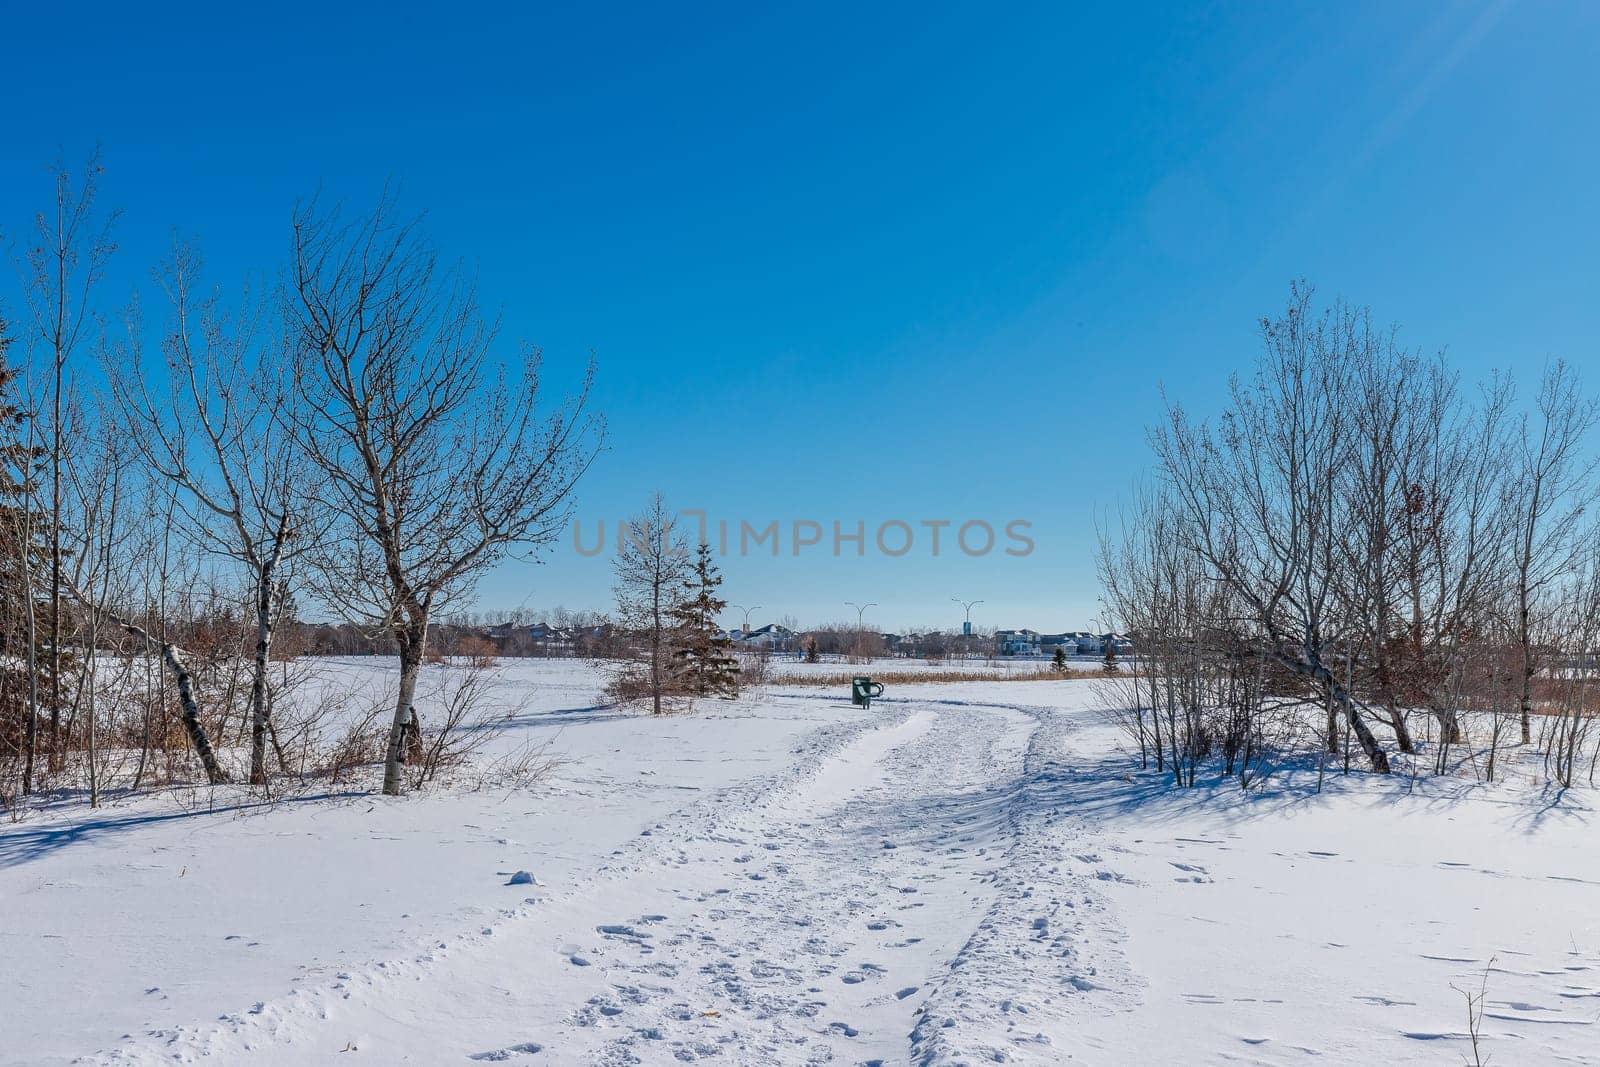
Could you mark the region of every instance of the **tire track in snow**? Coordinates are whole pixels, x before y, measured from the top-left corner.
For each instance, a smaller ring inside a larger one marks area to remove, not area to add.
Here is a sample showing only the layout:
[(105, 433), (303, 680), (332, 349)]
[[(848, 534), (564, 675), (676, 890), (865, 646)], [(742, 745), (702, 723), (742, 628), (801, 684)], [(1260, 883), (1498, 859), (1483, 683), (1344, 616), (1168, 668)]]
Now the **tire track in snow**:
[[(664, 925), (659, 940), (618, 944), (604, 954), (616, 993), (597, 996), (554, 1044), (576, 1061), (609, 1065), (721, 1058), (732, 1063), (904, 1062), (907, 1033), (928, 989), (983, 913), (997, 855), (993, 845), (996, 824), (987, 803), (995, 782), (1017, 774), (1032, 721), (1005, 710), (940, 707), (914, 701), (920, 709), (893, 741), (849, 754), (818, 779), (819, 787), (779, 810), (729, 827), (727, 854), (690, 850), (664, 888), (677, 919)], [(746, 885), (720, 885), (722, 872), (750, 863)], [(650, 991), (647, 982), (658, 967), (670, 972), (671, 984)], [(828, 780), (856, 782), (847, 794), (825, 787)], [(639, 989), (644, 1003), (618, 1003)]]
[(1023, 768), (1006, 799), (1006, 819), (1013, 844), (996, 875), (997, 898), (972, 936), (950, 962), (947, 975), (928, 1000), (911, 1034), (910, 1062), (918, 1067), (932, 1067), (979, 1062), (1061, 1063), (1050, 1034), (1066, 1034), (1076, 1013), (1129, 1010), (1137, 1006), (1141, 988), (1120, 948), (1125, 936), (1110, 903), (1096, 886), (1112, 873), (1097, 852), (1094, 831), (1074, 813), (1062, 784), (1073, 774), (1067, 766), (1071, 719), (1055, 709), (1010, 705), (1039, 723), (1030, 737)]

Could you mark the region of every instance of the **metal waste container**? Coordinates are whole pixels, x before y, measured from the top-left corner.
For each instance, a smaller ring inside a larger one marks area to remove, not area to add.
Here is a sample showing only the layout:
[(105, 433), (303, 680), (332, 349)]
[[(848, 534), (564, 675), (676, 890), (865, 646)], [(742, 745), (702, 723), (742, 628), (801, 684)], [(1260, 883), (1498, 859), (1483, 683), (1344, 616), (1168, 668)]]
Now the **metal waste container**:
[(880, 683), (874, 683), (869, 676), (855, 676), (852, 680), (852, 703), (857, 706), (870, 708), (871, 699), (882, 695), (884, 691), (884, 685)]

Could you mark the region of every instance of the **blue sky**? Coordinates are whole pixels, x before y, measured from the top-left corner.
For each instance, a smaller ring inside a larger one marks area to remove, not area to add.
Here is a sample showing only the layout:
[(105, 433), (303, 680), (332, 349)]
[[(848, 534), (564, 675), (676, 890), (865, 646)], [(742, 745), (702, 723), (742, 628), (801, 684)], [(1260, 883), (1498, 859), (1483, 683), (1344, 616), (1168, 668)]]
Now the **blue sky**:
[[(122, 209), (117, 260), (102, 295), (109, 314), (147, 280), (174, 227), (202, 242), (212, 280), (229, 284), (282, 258), (294, 198), (319, 190), (360, 206), (394, 178), (442, 248), (477, 268), (484, 296), (503, 310), (507, 353), (519, 338), (542, 345), (555, 380), (571, 381), (593, 349), (611, 439), (578, 501), (587, 526), (631, 513), (658, 486), (676, 506), (785, 529), (783, 554), (725, 558), (729, 600), (810, 624), (846, 617), (845, 600), (879, 602), (868, 618), (887, 628), (960, 624), (950, 597), (981, 598), (979, 624), (1073, 630), (1094, 623), (1093, 522), (1141, 473), (1162, 387), (1202, 410), (1216, 405), (1228, 374), (1254, 357), (1254, 320), (1280, 306), (1294, 276), (1371, 307), (1419, 347), (1447, 347), (1469, 376), (1508, 366), (1527, 376), (1553, 355), (1596, 373), (1597, 295), (1600, 9), (1587, 3), (1459, 4), (998, 5), (614, 6), (573, 11), (345, 5), (175, 8), (9, 5), (0, 59), (9, 107), (0, 147), (0, 227), (16, 236), (50, 194), (44, 164), (104, 146), (106, 202)], [(565, 542), (537, 562), (508, 562), (479, 589), (482, 607), (607, 607), (609, 571)], [(1031, 522), (1031, 555), (930, 553), (922, 521)], [(795, 519), (868, 527), (867, 555), (791, 554), (787, 531)], [(886, 520), (906, 521), (919, 536), (906, 556), (886, 559), (869, 542)], [(21, 314), (10, 274), (0, 288), (13, 319)]]

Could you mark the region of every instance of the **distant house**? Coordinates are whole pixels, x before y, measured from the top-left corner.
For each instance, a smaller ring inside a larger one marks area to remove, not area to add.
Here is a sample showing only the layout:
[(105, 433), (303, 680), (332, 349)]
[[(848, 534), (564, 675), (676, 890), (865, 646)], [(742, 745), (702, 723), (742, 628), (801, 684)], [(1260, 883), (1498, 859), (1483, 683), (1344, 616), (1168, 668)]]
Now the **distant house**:
[(996, 632), (995, 639), (997, 649), (1000, 655), (1037, 655), (1040, 651), (1040, 634), (1029, 629), (1001, 630)]
[(1134, 652), (1134, 643), (1125, 636), (1114, 633), (1107, 633), (1099, 637), (1099, 652), (1103, 653), (1107, 647), (1111, 648), (1118, 657)]
[(534, 647), (545, 654), (553, 655), (566, 653), (572, 650), (575, 644), (575, 636), (571, 630), (551, 626), (545, 623), (539, 623), (529, 627), (528, 636)]
[(746, 649), (781, 649), (789, 647), (795, 638), (794, 632), (779, 624), (769, 624), (749, 631), (731, 630), (727, 636)]
[(1081, 638), (1089, 635), (1078, 632), (1065, 632), (1054, 634), (1039, 634), (1039, 641), (1040, 651), (1046, 654), (1051, 654), (1058, 648), (1070, 655), (1078, 654), (1078, 645)]

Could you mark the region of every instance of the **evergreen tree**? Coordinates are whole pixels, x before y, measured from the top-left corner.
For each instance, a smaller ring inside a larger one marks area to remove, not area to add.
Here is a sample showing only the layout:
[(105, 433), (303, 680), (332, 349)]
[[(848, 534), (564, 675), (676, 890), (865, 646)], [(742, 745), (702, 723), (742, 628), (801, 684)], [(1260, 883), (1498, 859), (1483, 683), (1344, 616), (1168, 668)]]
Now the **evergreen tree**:
[(716, 619), (726, 607), (726, 601), (717, 595), (722, 579), (711, 558), (709, 545), (703, 542), (698, 547), (696, 558), (683, 582), (681, 599), (670, 610), (674, 625), (674, 674), (679, 690), (694, 696), (736, 696), (739, 688), (739, 666), (731, 651), (731, 641), (722, 635)]
[(35, 504), (44, 449), (25, 441), (23, 431), (28, 419), (14, 397), (15, 373), (5, 359), (10, 338), (4, 320), (0, 320), (0, 755), (5, 763), (20, 755), (22, 794), (30, 794), (34, 786), (34, 760), (37, 750), (41, 687), (38, 576), (48, 564), (47, 518)]
[(1052, 661), (1052, 670), (1058, 674), (1065, 674), (1068, 670), (1067, 656), (1063, 647), (1058, 645), (1054, 651)]
[(804, 661), (808, 663), (816, 663), (820, 662), (820, 651), (818, 642), (815, 634), (807, 636), (804, 646)]

